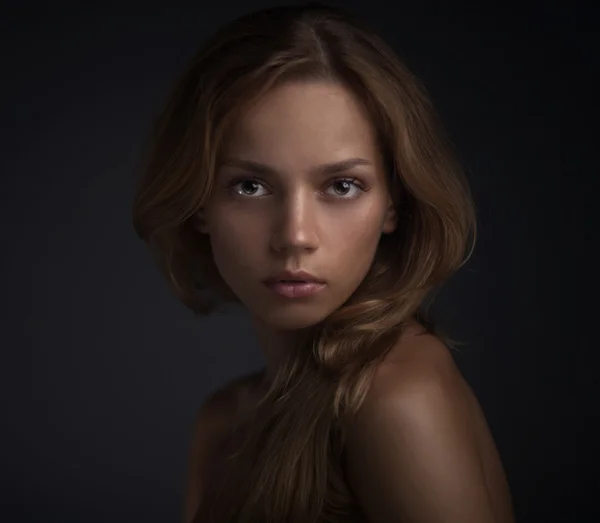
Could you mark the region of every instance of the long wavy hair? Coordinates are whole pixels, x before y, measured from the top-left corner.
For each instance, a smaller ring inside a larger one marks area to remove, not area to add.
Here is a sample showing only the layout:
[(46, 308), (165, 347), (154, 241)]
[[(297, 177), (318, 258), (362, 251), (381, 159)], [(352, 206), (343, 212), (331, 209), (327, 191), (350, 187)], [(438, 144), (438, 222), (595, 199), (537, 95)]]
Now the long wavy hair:
[(476, 241), (476, 212), (468, 183), (424, 87), (372, 28), (345, 11), (315, 3), (298, 6), (270, 8), (244, 15), (217, 31), (201, 48), (176, 83), (151, 132), (133, 207), (134, 230), (147, 244), (175, 294), (196, 315), (204, 315), (237, 298), (222, 280), (214, 263), (208, 236), (200, 234), (191, 222), (210, 196), (226, 139), (236, 120), (256, 100), (283, 82), (298, 80), (331, 81), (347, 87), (365, 106), (376, 128), (378, 143), (386, 161), (389, 188), (399, 217), (395, 233), (382, 236), (370, 271), (350, 299), (320, 323), (310, 328), (308, 336), (288, 351), (286, 359), (244, 428), (243, 437), (230, 453), (228, 472), (211, 498), (213, 512), (198, 511), (196, 521), (295, 523), (361, 520), (360, 510), (344, 478), (344, 422), (358, 412), (376, 369), (413, 317), (450, 347), (456, 343), (438, 332), (427, 310), (433, 293), (470, 258)]

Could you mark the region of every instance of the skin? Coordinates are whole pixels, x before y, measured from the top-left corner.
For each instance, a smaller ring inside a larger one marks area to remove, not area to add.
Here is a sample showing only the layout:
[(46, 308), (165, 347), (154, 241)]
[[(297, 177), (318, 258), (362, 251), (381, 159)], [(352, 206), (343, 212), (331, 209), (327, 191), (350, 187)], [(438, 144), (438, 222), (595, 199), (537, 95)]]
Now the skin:
[[(382, 234), (390, 233), (396, 228), (396, 217), (387, 187), (382, 158), (376, 142), (374, 129), (363, 107), (346, 88), (337, 84), (320, 82), (304, 83), (295, 82), (279, 86), (254, 105), (238, 123), (227, 143), (224, 164), (217, 170), (215, 188), (197, 221), (199, 231), (209, 235), (215, 262), (222, 277), (250, 313), (268, 362), (269, 376), (273, 373), (289, 340), (307, 327), (318, 323), (343, 304), (354, 292), (369, 270)], [(261, 280), (284, 270), (305, 271), (327, 282), (325, 288), (316, 295), (298, 299), (283, 298), (266, 287)], [(323, 165), (360, 157), (364, 163), (336, 173), (322, 171)], [(268, 167), (269, 172), (257, 172), (239, 161), (252, 162)]]
[[(195, 222), (199, 231), (210, 236), (214, 259), (221, 275), (251, 315), (267, 360), (266, 374), (260, 373), (238, 379), (211, 397), (198, 413), (193, 441), (184, 520), (191, 521), (221, 457), (220, 446), (235, 424), (262, 394), (261, 382), (270, 380), (287, 345), (305, 329), (327, 317), (350, 297), (369, 271), (381, 236), (395, 231), (396, 218), (385, 181), (386, 176), (372, 126), (362, 106), (342, 86), (328, 83), (289, 83), (269, 93), (240, 120), (227, 145), (226, 162), (218, 169), (214, 192)], [(514, 523), (510, 493), (500, 459), (484, 415), (470, 387), (462, 377), (445, 345), (433, 335), (423, 334), (423, 327), (413, 320), (379, 367), (359, 416), (347, 428), (348, 482), (369, 521), (376, 523)], [(261, 280), (286, 269), (307, 271), (328, 283), (318, 295), (300, 299), (282, 298), (267, 288)], [(360, 157), (367, 163), (336, 174), (319, 172), (320, 165)], [(239, 164), (240, 159), (269, 167), (259, 174)], [(342, 182), (353, 178), (359, 186)]]

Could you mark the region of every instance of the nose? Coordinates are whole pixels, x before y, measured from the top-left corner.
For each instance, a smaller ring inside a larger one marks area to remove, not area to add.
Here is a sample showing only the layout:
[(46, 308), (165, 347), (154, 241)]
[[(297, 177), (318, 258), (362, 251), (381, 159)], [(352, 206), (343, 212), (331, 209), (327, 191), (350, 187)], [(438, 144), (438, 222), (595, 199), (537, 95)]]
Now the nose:
[(318, 246), (318, 236), (316, 210), (307, 196), (298, 193), (282, 200), (275, 214), (273, 232), (271, 240), (271, 246), (274, 251), (280, 253), (291, 253), (308, 252), (316, 250)]

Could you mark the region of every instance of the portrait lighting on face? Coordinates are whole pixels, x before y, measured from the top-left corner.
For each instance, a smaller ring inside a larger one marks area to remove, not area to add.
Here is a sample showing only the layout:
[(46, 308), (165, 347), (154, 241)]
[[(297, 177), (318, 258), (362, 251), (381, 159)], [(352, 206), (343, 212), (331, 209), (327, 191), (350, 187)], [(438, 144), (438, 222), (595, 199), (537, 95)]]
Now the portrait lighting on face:
[(301, 6), (272, 8), (244, 15), (219, 30), (201, 48), (179, 80), (153, 134), (155, 142), (135, 202), (135, 224), (140, 236), (147, 239), (176, 295), (197, 315), (209, 314), (223, 304), (237, 304), (249, 315), (266, 362), (265, 369), (233, 380), (210, 397), (198, 413), (193, 440), (185, 510), (186, 523), (314, 522), (513, 523), (510, 495), (496, 451), (479, 406), (448, 352), (453, 341), (439, 333), (427, 310), (427, 298), (468, 260), (475, 244), (476, 218), (470, 189), (424, 88), (395, 53), (370, 27), (343, 11), (312, 3)]

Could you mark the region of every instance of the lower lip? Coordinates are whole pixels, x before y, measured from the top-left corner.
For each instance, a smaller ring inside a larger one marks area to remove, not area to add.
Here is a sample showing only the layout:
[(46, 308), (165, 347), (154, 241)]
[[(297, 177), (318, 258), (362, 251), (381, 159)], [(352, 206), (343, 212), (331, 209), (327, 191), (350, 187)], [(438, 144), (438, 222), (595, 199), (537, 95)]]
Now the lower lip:
[(325, 285), (324, 283), (314, 282), (269, 282), (265, 284), (269, 289), (282, 296), (289, 298), (297, 298), (311, 296), (319, 292)]

